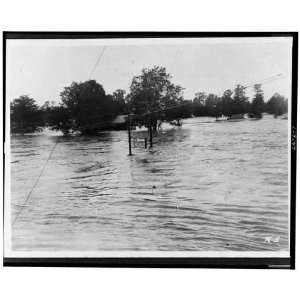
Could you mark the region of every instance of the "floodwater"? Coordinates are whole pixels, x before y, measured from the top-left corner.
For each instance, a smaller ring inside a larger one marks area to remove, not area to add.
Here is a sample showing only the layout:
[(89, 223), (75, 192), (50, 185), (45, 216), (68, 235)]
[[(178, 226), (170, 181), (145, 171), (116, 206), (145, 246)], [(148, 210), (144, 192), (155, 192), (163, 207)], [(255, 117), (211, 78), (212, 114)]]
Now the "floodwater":
[[(153, 150), (145, 150), (143, 140), (144, 132), (133, 132), (134, 141), (133, 156), (128, 156), (127, 131), (104, 132), (96, 137), (69, 137), (45, 135), (15, 136), (11, 138), (11, 194), (12, 224), (12, 250), (94, 250), (142, 250), (243, 251), (280, 251), (289, 249), (288, 159), (288, 121), (266, 116), (260, 121), (216, 122), (211, 118), (196, 118), (184, 120), (182, 128), (165, 127), (154, 139)], [(28, 196), (52, 150), (53, 152), (38, 182), (29, 197)]]

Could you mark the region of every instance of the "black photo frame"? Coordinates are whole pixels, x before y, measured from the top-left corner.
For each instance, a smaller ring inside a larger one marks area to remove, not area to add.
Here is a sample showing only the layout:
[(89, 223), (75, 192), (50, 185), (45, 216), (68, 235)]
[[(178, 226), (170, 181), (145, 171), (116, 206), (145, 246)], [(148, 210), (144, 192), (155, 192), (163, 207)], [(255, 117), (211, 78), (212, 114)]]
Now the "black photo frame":
[[(130, 267), (139, 268), (143, 267), (156, 268), (244, 268), (267, 269), (273, 268), (290, 269), (295, 269), (295, 250), (296, 198), (296, 150), (297, 128), (297, 95), (298, 73), (298, 32), (31, 32), (12, 31), (8, 32), (3, 32), (3, 133), (4, 140), (3, 147), (3, 164), (5, 167), (5, 150), (4, 145), (5, 141), (6, 99), (6, 41), (12, 39), (107, 39), (124, 38), (128, 39), (141, 38), (220, 38), (257, 37), (291, 37), (293, 41), (292, 52), (292, 85), (291, 98), (291, 145), (289, 145), (291, 150), (290, 183), (290, 258), (274, 257), (257, 258), (251, 257), (167, 257), (99, 257), (88, 258), (80, 257), (76, 258), (65, 257), (61, 258), (55, 257), (33, 257), (35, 258), (7, 257), (3, 258), (4, 266), (23, 266), (72, 267)], [(5, 205), (5, 191), (3, 188), (3, 206)], [(5, 183), (4, 177), (3, 187)]]

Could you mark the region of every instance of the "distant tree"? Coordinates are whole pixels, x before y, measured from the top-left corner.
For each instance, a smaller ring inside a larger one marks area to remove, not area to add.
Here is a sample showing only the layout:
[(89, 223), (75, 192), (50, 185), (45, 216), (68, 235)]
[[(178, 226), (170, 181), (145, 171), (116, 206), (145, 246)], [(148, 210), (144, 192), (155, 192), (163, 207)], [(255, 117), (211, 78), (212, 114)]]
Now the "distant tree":
[(62, 131), (65, 135), (69, 134), (72, 129), (73, 129), (73, 125), (74, 125), (72, 121), (71, 115), (67, 108), (61, 105), (57, 106), (58, 105), (52, 105), (44, 107), (44, 105), (42, 106), (46, 122), (46, 126), (50, 127), (53, 130), (58, 130)]
[(193, 107), (192, 112), (194, 116), (203, 116), (207, 115), (206, 109), (205, 106), (205, 101), (207, 97), (207, 95), (203, 92), (197, 92), (193, 100)]
[(266, 104), (266, 111), (271, 114), (274, 114), (275, 117), (281, 115), (288, 112), (288, 103), (287, 99), (283, 96), (277, 93), (275, 93), (268, 101)]
[(194, 103), (196, 104), (205, 105), (205, 101), (207, 97), (206, 93), (202, 92), (197, 92), (195, 95), (194, 99), (193, 100)]
[(52, 111), (56, 106), (54, 101), (45, 101), (45, 103), (40, 107), (42, 119), (45, 126), (50, 126), (50, 122), (49, 118), (52, 112)]
[(206, 99), (205, 102), (206, 112), (208, 116), (213, 116), (215, 117), (219, 115), (217, 108), (218, 103), (222, 100), (216, 95), (214, 94), (209, 94)]
[(165, 112), (165, 120), (171, 122), (174, 120), (178, 120), (178, 124), (180, 124), (179, 120), (184, 118), (188, 118), (192, 117), (193, 113), (192, 101), (188, 100), (183, 100), (181, 104), (179, 106), (169, 110)]
[(264, 96), (263, 91), (261, 88), (261, 84), (255, 84), (254, 87), (255, 94), (253, 100), (251, 104), (251, 113), (255, 115), (256, 116), (261, 116), (265, 109)]
[(246, 89), (245, 87), (241, 85), (237, 85), (234, 91), (233, 101), (232, 114), (243, 114), (247, 112), (249, 107), (249, 104), (248, 99), (246, 96), (245, 89)]
[(172, 76), (168, 73), (164, 67), (155, 66), (150, 69), (143, 69), (142, 74), (133, 78), (130, 88), (130, 92), (128, 100), (130, 112), (142, 116), (138, 121), (141, 125), (151, 126), (155, 131), (157, 128), (158, 120), (165, 120), (170, 121), (174, 116), (172, 112), (169, 108), (183, 104), (183, 100), (182, 93), (183, 89), (182, 87), (171, 82)]
[(234, 110), (234, 101), (232, 96), (233, 94), (232, 90), (229, 89), (224, 92), (220, 102), (218, 106), (219, 109), (223, 115), (228, 116), (232, 115)]
[(106, 95), (102, 85), (93, 80), (78, 83), (74, 82), (69, 86), (64, 88), (60, 95), (61, 97), (61, 107), (58, 111), (60, 116), (68, 119), (66, 120), (56, 119), (57, 124), (52, 124), (55, 128), (64, 130), (66, 133), (68, 125), (70, 131), (78, 131), (84, 134), (93, 134), (108, 126), (106, 125), (118, 114), (114, 110), (114, 106), (111, 97)]
[(126, 91), (121, 89), (117, 89), (117, 90), (113, 92), (112, 96), (112, 100), (114, 104), (114, 110), (115, 110), (117, 114), (125, 114), (127, 113), (126, 96)]
[(39, 108), (34, 99), (28, 96), (24, 95), (18, 98), (14, 99), (10, 105), (10, 109), (11, 131), (13, 133), (22, 133), (20, 134), (28, 133), (32, 133), (41, 129), (44, 124), (41, 110)]

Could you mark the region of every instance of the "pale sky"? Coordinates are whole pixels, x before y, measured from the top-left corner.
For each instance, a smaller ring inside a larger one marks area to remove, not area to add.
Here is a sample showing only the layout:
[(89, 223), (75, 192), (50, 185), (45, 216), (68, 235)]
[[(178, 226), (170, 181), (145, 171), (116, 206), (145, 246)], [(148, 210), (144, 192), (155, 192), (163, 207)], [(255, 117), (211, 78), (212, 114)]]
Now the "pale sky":
[[(87, 81), (105, 45), (102, 57), (91, 78), (102, 84), (107, 94), (117, 89), (124, 89), (128, 92), (133, 77), (141, 73), (142, 68), (149, 68), (155, 65), (164, 66), (173, 77), (172, 81), (185, 88), (184, 95), (185, 99), (193, 99), (195, 92), (214, 93), (221, 96), (226, 89), (234, 89), (236, 84), (248, 85), (258, 83), (278, 74), (283, 74), (275, 80), (263, 86), (266, 102), (276, 91), (290, 99), (291, 89), (292, 55), (292, 39), (287, 37), (270, 37), (266, 38), (219, 38), (125, 39), (59, 40), (7, 40), (7, 66), (6, 82), (7, 94), (7, 101), (11, 101), (21, 95), (28, 95), (34, 98), (38, 104), (43, 104), (46, 100), (60, 102), (60, 92), (74, 81)], [(253, 88), (247, 89), (248, 96), (252, 96)]]

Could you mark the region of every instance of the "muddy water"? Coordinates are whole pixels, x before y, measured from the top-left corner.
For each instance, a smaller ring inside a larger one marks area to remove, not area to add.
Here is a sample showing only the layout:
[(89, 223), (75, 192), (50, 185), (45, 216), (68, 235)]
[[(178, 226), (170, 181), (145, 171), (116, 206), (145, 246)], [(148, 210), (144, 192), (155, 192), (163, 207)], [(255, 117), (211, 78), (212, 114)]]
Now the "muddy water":
[[(128, 157), (127, 131), (105, 132), (96, 137), (70, 137), (41, 135), (11, 138), (11, 204), (13, 221), (18, 215), (12, 231), (12, 249), (17, 250), (201, 250), (206, 251), (233, 250), (237, 251), (288, 250), (288, 224), (289, 220), (288, 191), (288, 122), (267, 116), (262, 121), (216, 122), (209, 118), (195, 118), (185, 120), (182, 128), (165, 128), (154, 139), (153, 150), (144, 150), (143, 143), (135, 139), (134, 156)], [(25, 206), (24, 202), (41, 171), (56, 142), (56, 147), (40, 179)], [(143, 132), (134, 132), (132, 136), (142, 138)]]

